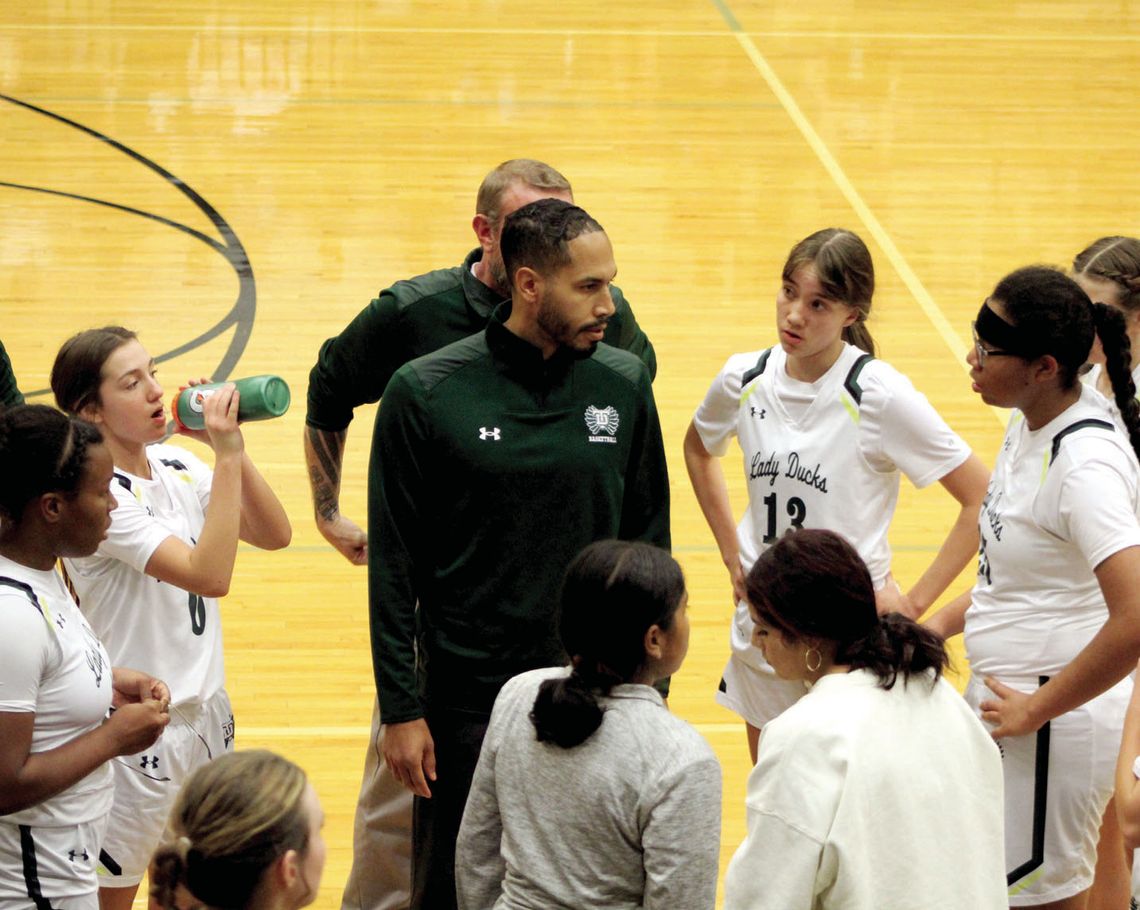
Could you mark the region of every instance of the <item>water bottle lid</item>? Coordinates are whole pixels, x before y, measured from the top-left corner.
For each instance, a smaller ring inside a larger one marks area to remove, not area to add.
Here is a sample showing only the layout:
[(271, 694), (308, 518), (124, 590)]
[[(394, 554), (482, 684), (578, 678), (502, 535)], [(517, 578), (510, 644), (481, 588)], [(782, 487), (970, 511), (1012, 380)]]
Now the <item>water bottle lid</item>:
[(267, 380), (263, 389), (263, 395), (266, 409), (276, 417), (285, 414), (291, 404), (291, 393), (288, 385), (281, 377), (271, 376)]

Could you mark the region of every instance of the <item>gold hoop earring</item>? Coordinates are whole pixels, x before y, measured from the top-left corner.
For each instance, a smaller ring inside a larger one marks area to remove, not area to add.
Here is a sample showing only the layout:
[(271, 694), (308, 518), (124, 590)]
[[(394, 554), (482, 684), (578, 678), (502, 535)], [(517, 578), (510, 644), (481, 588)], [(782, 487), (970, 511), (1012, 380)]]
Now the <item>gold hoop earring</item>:
[[(816, 647), (811, 646), (806, 649), (804, 657), (805, 662), (805, 666), (809, 673), (813, 673), (819, 670), (822, 665), (822, 654)], [(815, 657), (814, 666), (810, 659), (813, 652)]]

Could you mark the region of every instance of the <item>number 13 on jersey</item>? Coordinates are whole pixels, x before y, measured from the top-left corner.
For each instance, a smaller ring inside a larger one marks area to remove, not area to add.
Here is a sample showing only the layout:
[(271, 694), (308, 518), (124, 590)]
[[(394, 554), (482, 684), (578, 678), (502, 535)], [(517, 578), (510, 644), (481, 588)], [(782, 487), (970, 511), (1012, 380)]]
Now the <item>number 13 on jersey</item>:
[[(778, 539), (777, 530), (777, 521), (779, 510), (777, 493), (773, 492), (762, 498), (767, 510), (767, 518), (766, 533), (762, 541), (766, 544), (772, 544)], [(791, 497), (786, 500), (784, 510), (789, 518), (787, 530), (797, 530), (803, 527), (806, 514), (806, 506), (802, 499), (795, 497)]]

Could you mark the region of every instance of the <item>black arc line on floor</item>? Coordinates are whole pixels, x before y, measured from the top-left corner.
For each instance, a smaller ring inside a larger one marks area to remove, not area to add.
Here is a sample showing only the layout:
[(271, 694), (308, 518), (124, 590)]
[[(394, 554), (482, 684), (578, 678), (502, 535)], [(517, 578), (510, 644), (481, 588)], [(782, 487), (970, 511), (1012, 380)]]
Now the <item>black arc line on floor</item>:
[[(239, 284), (237, 296), (232, 307), (218, 322), (197, 337), (156, 357), (156, 362), (167, 361), (209, 342), (231, 327), (235, 328), (233, 336), (218, 366), (211, 375), (211, 381), (223, 381), (229, 377), (245, 349), (252, 332), (256, 308), (256, 288), (253, 271), (245, 247), (224, 217), (195, 190), (163, 167), (135, 150), (96, 130), (56, 113), (8, 95), (0, 94), (1, 100), (49, 118), (84, 133), (123, 154), (154, 172), (188, 199), (211, 221), (221, 237), (220, 241), (187, 225), (147, 211), (94, 197), (0, 180), (0, 187), (52, 195), (101, 206), (145, 218), (178, 230), (200, 241), (225, 258), (236, 274)], [(50, 388), (26, 393), (28, 398), (49, 395)]]

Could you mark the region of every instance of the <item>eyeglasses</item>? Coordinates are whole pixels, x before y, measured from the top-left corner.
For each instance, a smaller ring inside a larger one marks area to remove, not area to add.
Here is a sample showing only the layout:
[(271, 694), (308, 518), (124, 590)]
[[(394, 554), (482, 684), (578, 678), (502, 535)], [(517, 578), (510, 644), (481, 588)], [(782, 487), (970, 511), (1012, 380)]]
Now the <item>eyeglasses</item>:
[(971, 322), (972, 335), (979, 368), (984, 368), (988, 357), (995, 356), (1020, 356), (1013, 352), (994, 349), (988, 349), (983, 346), (976, 329), (976, 322)]

